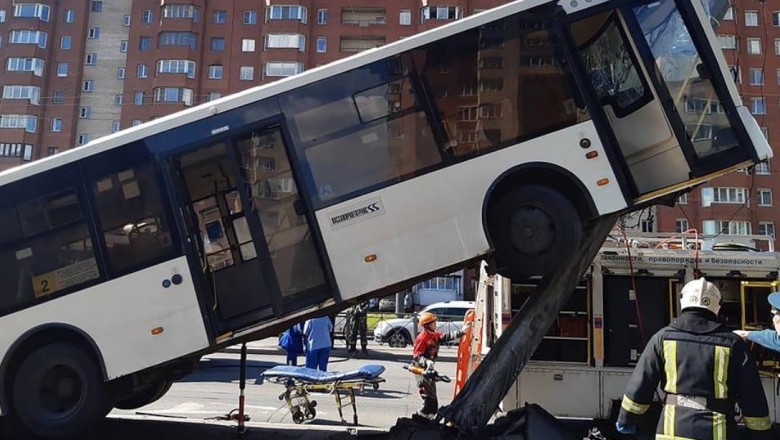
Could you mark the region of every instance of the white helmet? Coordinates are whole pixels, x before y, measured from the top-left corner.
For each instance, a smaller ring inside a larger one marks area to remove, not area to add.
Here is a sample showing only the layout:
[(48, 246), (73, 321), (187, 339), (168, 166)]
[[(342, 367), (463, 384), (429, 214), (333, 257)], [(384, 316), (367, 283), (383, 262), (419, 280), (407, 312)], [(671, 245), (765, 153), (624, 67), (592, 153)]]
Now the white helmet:
[(714, 284), (702, 277), (698, 279), (688, 282), (682, 289), (680, 297), (680, 301), (681, 311), (693, 307), (702, 308), (706, 309), (718, 315), (721, 306), (722, 298), (720, 291)]

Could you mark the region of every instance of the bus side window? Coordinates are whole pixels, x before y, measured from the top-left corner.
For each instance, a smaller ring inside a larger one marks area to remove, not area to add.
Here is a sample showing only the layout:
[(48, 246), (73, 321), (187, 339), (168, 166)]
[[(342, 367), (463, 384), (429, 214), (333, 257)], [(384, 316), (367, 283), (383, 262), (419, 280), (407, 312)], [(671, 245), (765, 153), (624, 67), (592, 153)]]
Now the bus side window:
[(164, 213), (160, 188), (152, 165), (143, 165), (100, 177), (92, 181), (92, 189), (97, 205), (98, 214), (105, 242), (108, 259), (107, 265), (112, 276), (124, 274), (159, 262), (172, 253), (173, 247), (171, 236)]

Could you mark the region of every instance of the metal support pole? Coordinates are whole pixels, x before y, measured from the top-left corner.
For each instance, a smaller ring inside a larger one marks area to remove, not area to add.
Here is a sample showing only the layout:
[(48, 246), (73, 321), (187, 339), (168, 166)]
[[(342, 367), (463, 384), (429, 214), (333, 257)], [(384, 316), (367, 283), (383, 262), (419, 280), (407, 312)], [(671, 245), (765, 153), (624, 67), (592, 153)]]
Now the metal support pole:
[(239, 405), (237, 433), (240, 435), (244, 435), (247, 430), (245, 424), (245, 393), (246, 377), (247, 355), (247, 348), (246, 343), (243, 343), (241, 348), (240, 363), (240, 380), (239, 385), (240, 389), (239, 400)]
[(583, 234), (584, 238), (579, 250), (552, 275), (546, 278), (526, 304), (517, 314), (458, 394), (449, 406), (442, 408), (439, 412), (442, 417), (461, 429), (462, 433), (468, 436), (474, 436), (487, 425), (491, 417), (554, 321), (599, 250), (604, 240), (615, 224), (617, 215), (610, 215), (599, 219), (589, 224)]

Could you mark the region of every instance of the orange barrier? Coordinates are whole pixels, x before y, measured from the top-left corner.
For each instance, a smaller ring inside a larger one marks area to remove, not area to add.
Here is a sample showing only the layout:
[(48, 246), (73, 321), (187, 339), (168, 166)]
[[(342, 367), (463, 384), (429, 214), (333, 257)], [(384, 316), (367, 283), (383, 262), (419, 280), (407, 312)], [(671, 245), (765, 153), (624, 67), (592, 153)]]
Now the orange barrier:
[[(472, 324), (466, 331), (460, 340), (458, 349), (457, 360), (457, 366), (455, 378), (454, 395), (455, 397), (463, 387), (469, 375), (477, 366), (477, 362), (470, 366), (472, 337), (474, 331), (482, 331), (473, 326), (476, 316), (475, 310), (469, 310), (464, 317), (464, 326), (468, 323)], [(477, 354), (481, 353), (481, 337), (477, 345)]]

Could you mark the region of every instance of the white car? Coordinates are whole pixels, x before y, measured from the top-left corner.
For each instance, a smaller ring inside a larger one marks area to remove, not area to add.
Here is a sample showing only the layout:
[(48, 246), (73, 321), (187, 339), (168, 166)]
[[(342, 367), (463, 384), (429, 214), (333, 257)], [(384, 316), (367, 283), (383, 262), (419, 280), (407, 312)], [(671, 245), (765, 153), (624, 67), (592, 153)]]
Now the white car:
[(468, 310), (474, 309), (475, 303), (471, 301), (448, 301), (431, 304), (423, 309), (416, 315), (412, 315), (408, 317), (392, 319), (378, 323), (374, 331), (374, 341), (380, 343), (387, 343), (392, 347), (405, 347), (413, 342), (413, 335), (415, 335), (421, 330), (418, 325), (415, 330), (416, 322), (416, 316), (423, 312), (429, 312), (434, 313), (437, 317), (437, 330), (445, 333), (460, 330), (463, 325), (464, 316)]

